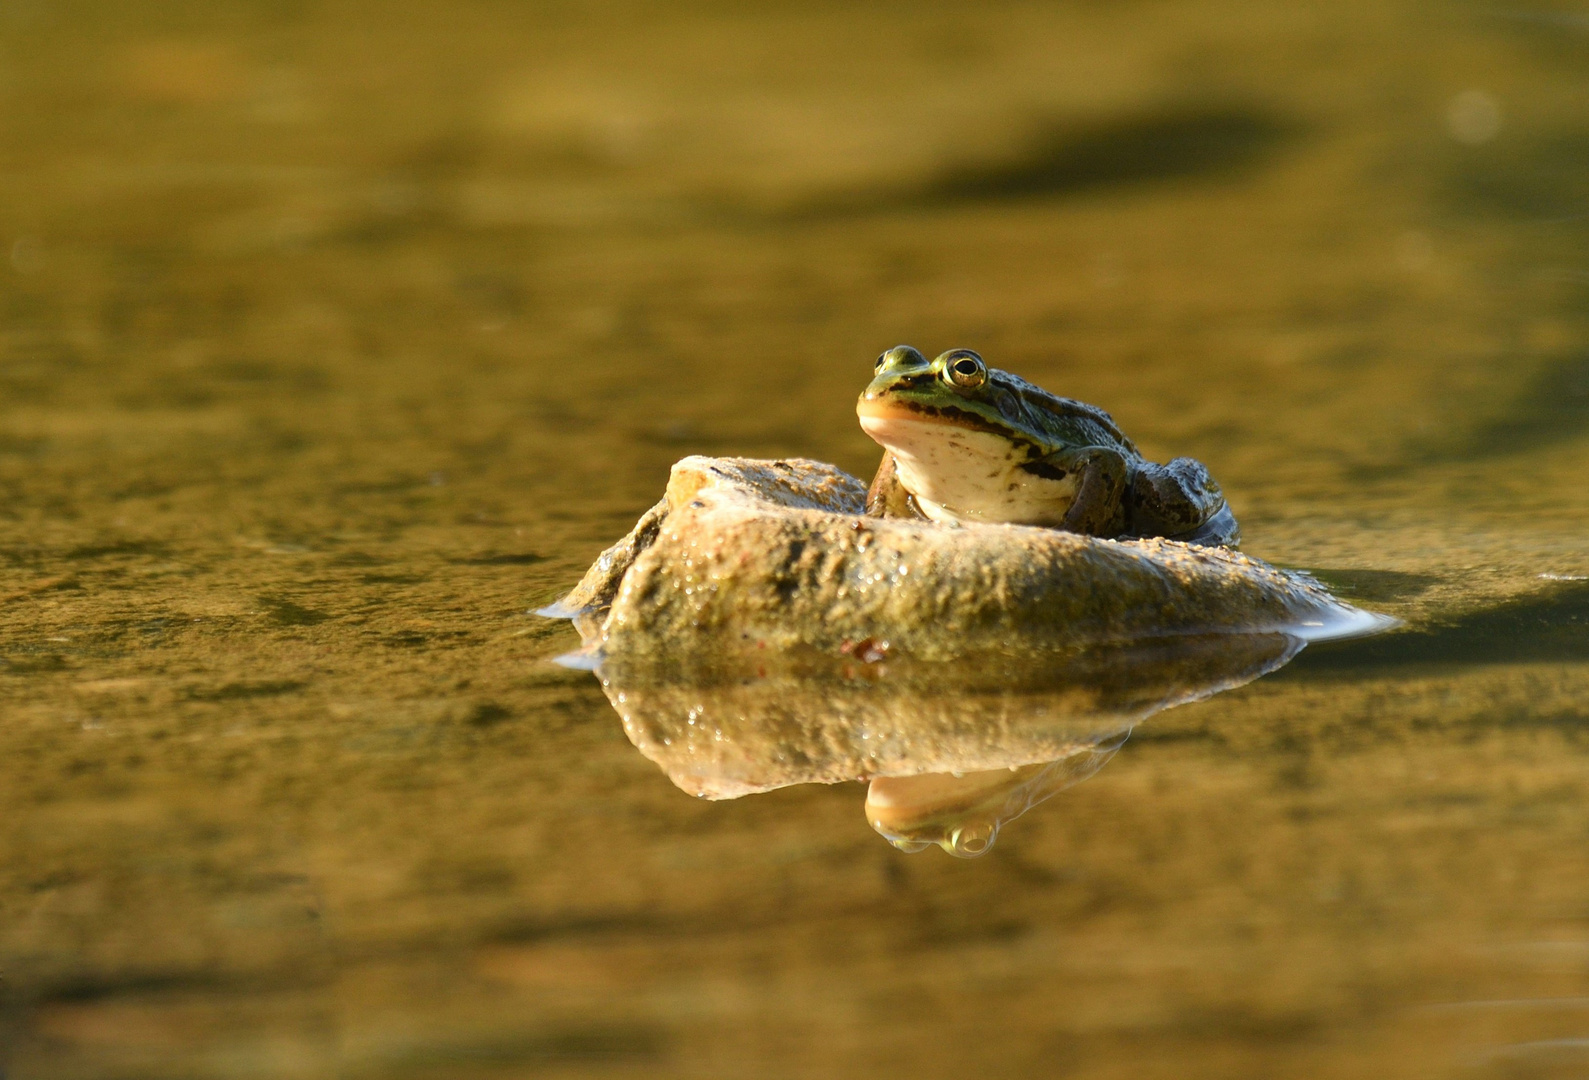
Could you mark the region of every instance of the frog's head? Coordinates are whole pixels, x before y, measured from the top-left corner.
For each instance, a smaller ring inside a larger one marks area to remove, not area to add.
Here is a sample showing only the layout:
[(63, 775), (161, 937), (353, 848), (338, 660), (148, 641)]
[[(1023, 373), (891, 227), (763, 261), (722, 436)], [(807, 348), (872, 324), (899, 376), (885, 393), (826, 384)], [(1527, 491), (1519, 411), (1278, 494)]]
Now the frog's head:
[(890, 454), (897, 479), (922, 514), (935, 521), (985, 521), (1054, 526), (1060, 523), (1075, 494), (1075, 475), (1045, 467), (1040, 460), (1071, 445), (1090, 445), (1094, 432), (1064, 416), (1043, 412), (1044, 401), (1063, 407), (1064, 402), (1010, 374), (988, 367), (976, 351), (952, 349), (929, 361), (915, 349), (900, 345), (878, 357), (874, 377), (855, 406), (862, 430)]
[(895, 847), (910, 854), (935, 844), (954, 857), (973, 858), (986, 854), (996, 842), (1008, 789), (1025, 778), (1025, 774), (1008, 770), (995, 770), (955, 776), (947, 774), (873, 778), (869, 787), (864, 811), (871, 826)]
[(864, 809), (870, 824), (896, 848), (912, 853), (936, 844), (955, 857), (972, 858), (985, 854), (994, 845), (1001, 827), (1055, 794), (1088, 778), (1111, 758), (1129, 734), (1129, 729), (1099, 734), (1096, 743), (1079, 745), (1057, 760), (1001, 769), (871, 779)]
[(969, 349), (952, 349), (929, 361), (915, 348), (901, 345), (884, 352), (876, 361), (873, 378), (856, 405), (863, 428), (875, 437), (874, 426), (900, 420), (927, 421), (983, 430), (1008, 428), (1009, 420), (1002, 414), (990, 370), (979, 354)]

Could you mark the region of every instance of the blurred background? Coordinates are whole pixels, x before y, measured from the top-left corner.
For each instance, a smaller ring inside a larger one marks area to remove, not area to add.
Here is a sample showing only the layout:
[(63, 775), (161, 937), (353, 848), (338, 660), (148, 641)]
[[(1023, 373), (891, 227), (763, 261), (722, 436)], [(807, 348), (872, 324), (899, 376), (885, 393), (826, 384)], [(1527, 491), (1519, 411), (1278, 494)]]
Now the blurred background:
[[(1589, 15), (1555, 4), (1185, 2), (965, 3), (119, 3), (15, 0), (0, 7), (0, 1074), (20, 1078), (627, 1076), (1582, 1076), (1589, 1072), (1589, 743), (1583, 735), (1589, 560)], [(593, 678), (545, 663), (577, 639), (526, 610), (554, 599), (661, 493), (670, 463), (689, 453), (816, 456), (868, 477), (877, 459), (851, 407), (881, 349), (904, 342), (933, 353), (964, 345), (1056, 392), (1105, 406), (1150, 457), (1198, 456), (1226, 487), (1252, 555), (1317, 572), (1350, 600), (1408, 619), (1409, 632), (1371, 645), (1311, 650), (1278, 677), (1154, 720), (1095, 778), (1031, 813), (977, 863), (893, 851), (866, 827), (859, 787), (797, 788), (724, 805), (693, 802), (631, 748)]]

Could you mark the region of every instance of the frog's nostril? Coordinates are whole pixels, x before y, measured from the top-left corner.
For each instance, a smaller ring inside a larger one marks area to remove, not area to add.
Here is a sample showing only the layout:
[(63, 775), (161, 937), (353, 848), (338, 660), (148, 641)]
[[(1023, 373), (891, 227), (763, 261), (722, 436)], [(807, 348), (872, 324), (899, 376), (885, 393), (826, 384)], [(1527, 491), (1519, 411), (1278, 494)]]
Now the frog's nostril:
[(925, 365), (926, 361), (919, 351), (907, 345), (900, 345), (885, 351), (877, 360), (875, 370), (880, 372), (886, 367), (891, 367), (897, 369), (911, 369)]

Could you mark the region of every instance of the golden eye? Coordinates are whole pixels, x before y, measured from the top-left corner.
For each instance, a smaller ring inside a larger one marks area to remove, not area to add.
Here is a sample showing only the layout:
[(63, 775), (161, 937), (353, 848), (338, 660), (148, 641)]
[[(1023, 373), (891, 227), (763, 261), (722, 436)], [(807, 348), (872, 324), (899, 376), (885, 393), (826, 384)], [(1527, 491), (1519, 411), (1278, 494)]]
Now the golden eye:
[(997, 838), (999, 827), (998, 822), (972, 819), (955, 828), (949, 837), (947, 843), (940, 843), (948, 853), (960, 858), (975, 858), (985, 854), (992, 848)]
[(975, 389), (981, 387), (987, 380), (987, 369), (981, 357), (970, 350), (957, 350), (948, 356), (945, 370), (954, 385), (967, 389)]
[(887, 359), (888, 354), (885, 352), (878, 357), (874, 366), (874, 371), (880, 371)]

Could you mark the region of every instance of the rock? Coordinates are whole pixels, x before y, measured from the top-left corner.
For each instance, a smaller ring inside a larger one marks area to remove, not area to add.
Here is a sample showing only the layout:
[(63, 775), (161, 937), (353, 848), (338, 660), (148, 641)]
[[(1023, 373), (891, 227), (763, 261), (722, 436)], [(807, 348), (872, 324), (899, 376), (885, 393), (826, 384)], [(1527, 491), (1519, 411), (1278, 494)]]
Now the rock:
[(938, 663), (972, 655), (1062, 653), (1107, 643), (1170, 635), (1283, 632), (1306, 638), (1367, 631), (1383, 621), (1334, 599), (1319, 583), (1237, 552), (1156, 539), (1117, 541), (1019, 525), (958, 525), (863, 517), (864, 484), (820, 461), (689, 457), (675, 464), (665, 496), (624, 539), (602, 554), (575, 589), (543, 614), (575, 618), (592, 658), (620, 659), (632, 668), (648, 659), (673, 670), (753, 652), (837, 656), (855, 653)]

